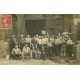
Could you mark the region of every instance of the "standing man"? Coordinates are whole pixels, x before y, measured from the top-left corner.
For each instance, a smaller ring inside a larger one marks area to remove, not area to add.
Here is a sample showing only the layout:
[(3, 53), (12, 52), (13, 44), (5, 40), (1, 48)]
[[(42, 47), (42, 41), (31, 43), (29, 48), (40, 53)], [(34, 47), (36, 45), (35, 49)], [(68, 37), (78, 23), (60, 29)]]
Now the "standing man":
[(67, 39), (63, 36), (62, 35), (61, 44), (61, 56), (66, 56), (66, 47)]
[(69, 38), (69, 35), (73, 33), (70, 33), (65, 29), (63, 33), (62, 32), (62, 36), (66, 37), (64, 38)]
[(50, 40), (53, 44), (54, 40), (54, 34), (51, 38), (50, 36)]
[(42, 40), (41, 36), (39, 36), (38, 43), (38, 45), (37, 46), (40, 51), (42, 50)]
[(27, 35), (26, 39), (25, 37), (25, 42), (28, 46), (29, 47), (31, 48), (31, 39), (30, 35)]
[(48, 54), (47, 48), (48, 46), (48, 38), (45, 36), (47, 35), (45, 35), (42, 40), (43, 46), (45, 50), (47, 58), (49, 57)]
[(60, 50), (61, 48), (60, 47), (61, 41), (59, 37), (60, 36), (56, 36), (55, 43), (54, 41), (55, 47), (55, 56), (58, 57), (60, 56)]
[(59, 52), (59, 56), (61, 56), (61, 43), (62, 37), (60, 33), (58, 35), (58, 44), (59, 42), (58, 48)]
[(55, 52), (54, 43), (55, 39), (54, 38), (54, 34), (51, 38), (50, 36), (50, 41), (52, 44), (52, 57), (54, 57)]
[(18, 41), (16, 37), (14, 36), (16, 35), (12, 35), (12, 37), (10, 42), (11, 52), (14, 47), (15, 49), (15, 45), (18, 44)]
[(34, 36), (31, 41), (32, 48), (33, 46), (36, 50), (37, 46), (37, 41), (35, 36)]
[(23, 35), (20, 35), (19, 42), (20, 48), (22, 52), (23, 46), (24, 48), (25, 41)]
[(67, 41), (67, 45), (66, 49), (68, 57), (72, 57), (72, 53), (73, 55), (72, 51), (73, 41), (69, 38)]
[(53, 52), (52, 48), (53, 50), (52, 43), (49, 39), (48, 41), (48, 49), (47, 47), (48, 51), (48, 56), (50, 60), (53, 56)]

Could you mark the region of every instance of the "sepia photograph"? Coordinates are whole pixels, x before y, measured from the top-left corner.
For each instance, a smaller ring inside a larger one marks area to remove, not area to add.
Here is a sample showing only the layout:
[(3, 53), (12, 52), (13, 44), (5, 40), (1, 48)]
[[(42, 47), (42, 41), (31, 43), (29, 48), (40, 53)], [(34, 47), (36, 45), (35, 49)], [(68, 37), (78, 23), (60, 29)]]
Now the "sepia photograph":
[(79, 65), (80, 63), (80, 14), (0, 14), (0, 65)]
[(0, 80), (46, 80), (80, 80), (80, 34), (80, 0), (1, 0), (0, 3)]

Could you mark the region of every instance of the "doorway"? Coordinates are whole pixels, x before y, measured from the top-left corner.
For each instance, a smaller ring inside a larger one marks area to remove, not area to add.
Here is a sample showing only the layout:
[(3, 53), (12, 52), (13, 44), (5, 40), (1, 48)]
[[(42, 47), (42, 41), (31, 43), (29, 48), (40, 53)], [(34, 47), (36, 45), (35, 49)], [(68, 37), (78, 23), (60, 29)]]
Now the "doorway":
[(41, 35), (41, 31), (44, 29), (45, 25), (45, 20), (26, 20), (25, 23), (25, 29), (27, 30), (27, 34), (29, 34), (31, 36), (37, 35), (35, 34)]

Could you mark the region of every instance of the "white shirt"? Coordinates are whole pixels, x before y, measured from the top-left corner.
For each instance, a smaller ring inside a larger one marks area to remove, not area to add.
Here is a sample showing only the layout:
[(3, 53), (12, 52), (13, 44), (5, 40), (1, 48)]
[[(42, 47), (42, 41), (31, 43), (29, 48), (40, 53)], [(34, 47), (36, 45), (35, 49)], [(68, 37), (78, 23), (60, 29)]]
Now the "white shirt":
[(12, 54), (21, 54), (21, 50), (18, 48), (14, 48), (13, 47)]
[(68, 35), (68, 32), (63, 32), (62, 35)]
[(31, 43), (31, 38), (25, 38), (26, 43)]
[(58, 38), (56, 39), (55, 40), (55, 44), (61, 44), (61, 40)]
[(72, 45), (73, 44), (72, 40), (68, 40), (67, 43), (68, 45)]
[(26, 53), (30, 53), (30, 48), (28, 47), (26, 48), (25, 46), (22, 51), (22, 52)]
[(62, 34), (64, 37), (68, 37), (69, 35), (68, 36), (69, 32), (64, 32)]
[(35, 38), (37, 42), (39, 39), (39, 38)]
[(51, 47), (52, 47), (52, 43), (50, 42), (48, 42), (48, 46)]
[(42, 41), (43, 44), (47, 44), (48, 42), (48, 38), (43, 38)]
[(38, 39), (38, 44), (42, 44), (42, 39)]
[(54, 38), (50, 38), (50, 41), (53, 42), (54, 42)]

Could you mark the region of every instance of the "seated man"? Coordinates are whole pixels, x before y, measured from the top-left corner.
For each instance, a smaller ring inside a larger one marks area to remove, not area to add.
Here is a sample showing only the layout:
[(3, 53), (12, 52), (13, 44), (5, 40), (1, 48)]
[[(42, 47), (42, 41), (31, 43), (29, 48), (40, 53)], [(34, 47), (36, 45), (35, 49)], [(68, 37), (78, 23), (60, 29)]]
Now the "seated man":
[(26, 59), (30, 59), (30, 53), (31, 53), (30, 49), (26, 43), (24, 47), (23, 46), (22, 54), (22, 58), (24, 59), (28, 58)]
[(21, 57), (21, 50), (19, 49), (17, 44), (16, 43), (15, 48), (12, 49), (12, 57), (15, 59), (20, 59)]

